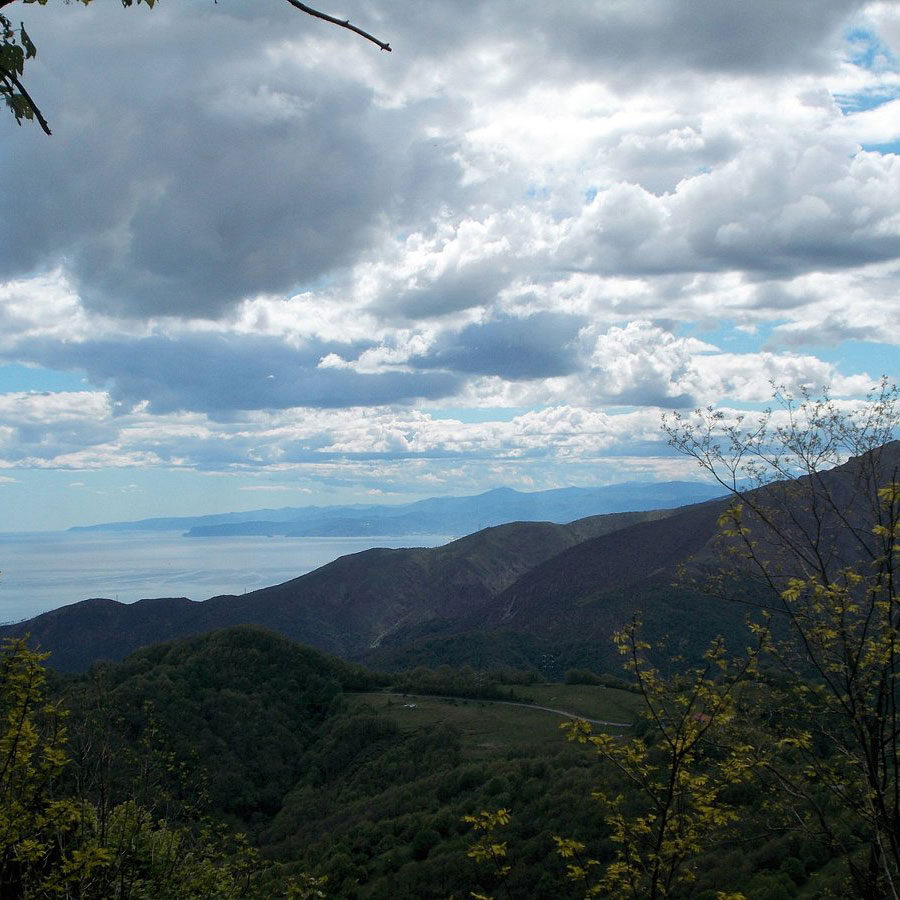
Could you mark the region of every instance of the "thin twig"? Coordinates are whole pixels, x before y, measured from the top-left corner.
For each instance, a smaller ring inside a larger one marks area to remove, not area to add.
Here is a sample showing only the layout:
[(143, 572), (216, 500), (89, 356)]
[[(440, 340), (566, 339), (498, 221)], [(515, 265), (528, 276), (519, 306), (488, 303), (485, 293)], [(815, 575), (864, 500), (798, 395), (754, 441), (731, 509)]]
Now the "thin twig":
[(392, 50), (389, 44), (383, 42), (376, 38), (372, 35), (353, 25), (347, 20), (342, 20), (312, 8), (303, 3), (298, 0), (287, 0), (288, 3), (297, 9), (311, 16), (322, 19), (330, 23), (347, 29), (359, 35), (365, 39), (377, 45), (382, 50), (389, 52)]

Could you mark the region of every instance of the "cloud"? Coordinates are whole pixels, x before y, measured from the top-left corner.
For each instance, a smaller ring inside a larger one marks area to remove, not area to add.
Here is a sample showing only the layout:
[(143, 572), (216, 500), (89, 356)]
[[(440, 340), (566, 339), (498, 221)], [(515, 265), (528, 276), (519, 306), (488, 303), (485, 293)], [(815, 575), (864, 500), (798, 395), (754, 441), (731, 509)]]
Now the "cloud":
[[(73, 342), (62, 346), (34, 343), (30, 348), (31, 357), (60, 367), (82, 369), (93, 384), (108, 389), (113, 408), (123, 413), (144, 405), (149, 412), (161, 414), (180, 411), (203, 411), (214, 417), (241, 410), (370, 405), (443, 397), (453, 393), (459, 380), (450, 373), (414, 373), (398, 371), (364, 374), (345, 368), (318, 364), (334, 352), (334, 345), (312, 344), (295, 347), (273, 338), (196, 332), (171, 337), (153, 336), (142, 338)], [(359, 352), (358, 348), (350, 348), (353, 355)]]
[[(298, 15), (199, 9), (116, 12), (104, 10), (28, 11), (42, 50), (30, 69), (36, 92), (52, 96), (58, 123), (52, 142), (32, 128), (17, 136), (22, 151), (3, 159), (10, 183), (19, 185), (0, 220), (4, 278), (62, 266), (88, 308), (122, 316), (219, 316), (242, 300), (262, 293), (284, 294), (331, 276), (378, 247), (387, 230), (433, 229), (437, 199), (453, 222), (485, 201), (508, 203), (522, 186), (514, 163), (478, 125), (483, 115), (495, 122), (506, 96), (516, 104), (524, 87), (543, 108), (570, 93), (583, 98), (574, 112), (573, 131), (608, 121), (594, 137), (603, 158), (652, 190), (674, 189), (679, 171), (720, 164), (720, 171), (663, 204), (628, 182), (610, 185), (578, 216), (580, 231), (601, 232), (609, 252), (645, 258), (644, 269), (696, 266), (696, 252), (682, 259), (676, 232), (696, 230), (693, 198), (705, 208), (727, 183), (734, 210), (751, 201), (759, 209), (774, 190), (761, 177), (797, 167), (789, 157), (757, 156), (758, 178), (725, 165), (741, 139), (705, 123), (706, 111), (675, 114), (663, 96), (654, 111), (638, 94), (645, 121), (622, 118), (619, 94), (634, 94), (674, 70), (731, 78), (834, 69), (833, 39), (859, 2), (761, 3), (741, 7), (739, 28), (732, 8), (707, 0), (610, 5), (600, 16), (594, 4), (572, 3), (561, 12), (540, 4), (487, 3), (463, 13), (451, 4), (427, 13), (406, 4), (375, 12), (372, 18), (404, 48), (391, 57), (378, 56)], [(509, 256), (521, 248), (511, 246), (481, 263), (454, 262), (434, 283), (414, 284), (385, 302), (412, 319), (488, 303), (509, 278)], [(812, 237), (797, 253), (835, 254), (836, 243), (807, 230), (824, 215), (801, 195), (779, 224), (765, 217), (745, 235), (723, 209), (711, 246), (695, 248), (708, 257), (781, 257), (759, 236), (772, 233), (790, 245), (797, 233)], [(860, 230), (854, 257), (896, 254), (896, 240), (877, 231), (877, 210), (893, 185), (873, 176), (857, 207), (876, 199), (871, 228)], [(585, 85), (606, 80), (608, 110), (585, 112)], [(458, 59), (496, 67), (493, 79), (458, 78)], [(422, 94), (404, 79), (431, 61), (438, 73)], [(386, 105), (377, 101), (379, 89), (392, 82), (407, 94)], [(688, 79), (674, 88), (696, 101), (702, 88)], [(609, 259), (582, 245), (594, 265), (608, 271)], [(467, 184), (463, 173), (485, 165), (485, 180)], [(843, 192), (845, 204), (859, 183), (850, 183)], [(570, 247), (571, 264), (579, 265), (579, 250)], [(141, 79), (124, 77), (139, 64)]]
[(807, 355), (762, 353), (753, 355), (719, 354), (701, 358), (696, 361), (698, 377), (698, 397), (712, 395), (729, 398), (733, 401), (756, 404), (772, 402), (773, 385), (782, 386), (797, 394), (803, 386), (815, 392), (827, 386), (835, 397), (865, 396), (877, 382), (878, 374), (860, 373), (845, 377), (831, 365), (815, 357)]
[[(591, 382), (595, 390), (609, 402), (624, 404), (680, 407), (692, 405), (696, 402), (693, 391), (686, 391), (694, 380), (693, 341), (677, 338), (663, 329), (648, 322), (637, 321), (623, 328), (614, 328), (597, 337), (591, 358)], [(700, 350), (708, 349), (699, 345)]]
[[(599, 8), (588, 0), (576, 0), (561, 8), (538, 3), (493, 2), (464, 6), (445, 4), (437, 11), (414, 4), (393, 4), (394, 17), (385, 16), (385, 27), (395, 32), (394, 48), (420, 48), (444, 71), (457, 65), (461, 79), (489, 77), (498, 88), (517, 83), (516, 76), (564, 80), (587, 73), (618, 79), (624, 83), (645, 82), (664, 74), (692, 70), (711, 74), (726, 73), (751, 74), (788, 73), (827, 69), (834, 63), (831, 52), (834, 37), (848, 17), (864, 5), (856, 0), (804, 0), (788, 5), (772, 0), (734, 6), (709, 0), (652, 0), (639, 4), (612, 1)], [(481, 53), (466, 53), (465, 49), (479, 49)]]
[(55, 458), (70, 453), (77, 453), (116, 438), (116, 429), (106, 421), (109, 414), (109, 404), (105, 394), (86, 392), (14, 392), (0, 395), (0, 453), (8, 464), (23, 464), (32, 459)]
[(847, 349), (857, 340), (897, 347), (896, 300), (900, 277), (900, 156), (883, 151), (898, 138), (898, 22), (895, 4), (826, 0), (589, 2), (375, 3), (353, 16), (393, 45), (390, 56), (282, 4), (171, 5), (134, 9), (22, 7), (40, 56), (29, 64), (30, 84), (56, 129), (52, 139), (2, 119), (10, 133), (0, 150), (8, 190), (0, 196), (0, 362), (83, 377), (86, 391), (0, 393), (0, 466), (87, 468), (143, 466), (266, 475), (265, 490), (283, 483), (280, 471), (320, 484), (404, 492), (416, 485), (475, 487), (513, 477), (530, 486), (604, 477), (612, 454), (632, 471), (676, 471), (660, 458), (659, 411), (698, 404), (758, 405), (768, 400), (771, 382), (829, 385), (849, 399), (880, 375)]
[(671, 272), (739, 270), (757, 277), (793, 276), (799, 272), (858, 267), (900, 257), (900, 220), (893, 198), (900, 193), (900, 157), (861, 153), (849, 158), (846, 147), (805, 146), (786, 136), (761, 149), (751, 147), (715, 171), (682, 180), (673, 193), (659, 197), (639, 185), (618, 183), (596, 194), (579, 215), (564, 223), (558, 253), (580, 270), (648, 275)]
[(425, 368), (440, 368), (463, 373), (498, 376), (509, 379), (535, 379), (570, 374), (581, 365), (574, 344), (580, 330), (585, 324), (584, 318), (560, 313), (541, 312), (527, 317), (500, 316), (482, 323), (467, 325), (457, 333), (445, 332), (429, 349), (428, 356), (411, 358), (410, 362)]
[[(5, 171), (27, 202), (5, 207), (0, 234), (5, 249), (0, 277), (13, 277), (61, 264), (89, 308), (119, 315), (216, 316), (245, 297), (261, 292), (285, 293), (350, 261), (369, 239), (376, 220), (410, 176), (404, 161), (410, 129), (390, 127), (391, 113), (373, 110), (368, 86), (352, 78), (317, 79), (314, 66), (299, 53), (277, 53), (285, 38), (284, 17), (255, 17), (248, 23), (222, 10), (123, 16), (111, 10), (92, 9), (57, 12), (55, 20), (37, 16), (29, 29), (42, 46), (30, 73), (37, 96), (53, 90), (56, 132), (51, 142), (31, 129), (20, 136), (17, 152), (4, 158)], [(141, 78), (127, 77), (138, 66)]]

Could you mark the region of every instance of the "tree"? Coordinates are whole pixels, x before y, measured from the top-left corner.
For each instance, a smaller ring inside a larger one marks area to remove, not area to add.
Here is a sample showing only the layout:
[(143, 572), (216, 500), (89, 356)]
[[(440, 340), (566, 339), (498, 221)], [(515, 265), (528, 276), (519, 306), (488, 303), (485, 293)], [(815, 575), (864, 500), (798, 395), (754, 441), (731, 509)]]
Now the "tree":
[[(259, 867), (255, 853), (241, 836), (230, 835), (225, 829), (199, 821), (192, 824), (172, 822), (152, 807), (129, 797), (107, 808), (66, 788), (65, 771), (69, 765), (66, 728), (67, 713), (58, 703), (48, 702), (43, 662), (47, 655), (31, 651), (22, 639), (5, 641), (0, 658), (0, 895), (6, 900), (76, 896), (82, 900), (137, 900), (148, 897), (176, 900), (277, 896), (277, 890), (258, 884)], [(300, 882), (286, 885), (289, 897), (313, 897), (320, 881), (303, 875)]]
[[(590, 894), (633, 897), (668, 896), (675, 884), (691, 875), (692, 861), (733, 830), (762, 837), (798, 832), (843, 866), (839, 894), (873, 899), (900, 897), (900, 441), (900, 396), (885, 379), (861, 406), (841, 406), (827, 394), (775, 392), (776, 405), (753, 422), (708, 408), (664, 423), (673, 447), (696, 460), (732, 497), (721, 517), (717, 558), (693, 561), (686, 576), (728, 601), (747, 605), (754, 646), (739, 656), (715, 643), (703, 668), (666, 680), (649, 664), (635, 625), (617, 637), (644, 698), (649, 726), (646, 735), (625, 743), (592, 734), (583, 722), (571, 727), (571, 738), (593, 743), (608, 765), (607, 784), (622, 785), (621, 794), (598, 790), (616, 850), (612, 864), (603, 869), (578, 842), (559, 838), (558, 849), (570, 862), (570, 876), (584, 881)], [(752, 809), (731, 807), (727, 800), (742, 781), (754, 784)]]
[(746, 691), (747, 726), (741, 732), (757, 778), (785, 818), (819, 837), (844, 858), (858, 897), (900, 897), (900, 516), (899, 390), (884, 379), (861, 408), (843, 409), (826, 393), (818, 399), (803, 390), (797, 398), (782, 390), (775, 392), (779, 408), (750, 423), (711, 411), (669, 423), (672, 446), (693, 458), (731, 493), (733, 500), (722, 521), (726, 576), (755, 578), (766, 621), (781, 622), (782, 637), (766, 641), (766, 655), (782, 676)]
[[(5, 14), (0, 13), (0, 95), (19, 124), (24, 120), (36, 121), (47, 135), (51, 134), (49, 124), (22, 81), (26, 62), (36, 56), (37, 48), (21, 23), (17, 29)], [(382, 50), (391, 51), (391, 46), (352, 24), (347, 19), (339, 19), (295, 0), (285, 0), (293, 7), (303, 13), (349, 30), (375, 44)], [(121, 0), (124, 7), (143, 3), (152, 8), (158, 0)], [(37, 3), (44, 6), (49, 0), (20, 0), (26, 4)], [(9, 6), (18, 0), (0, 0), (0, 9)], [(92, 0), (78, 0), (86, 7)]]
[(620, 736), (594, 734), (586, 721), (563, 723), (570, 740), (593, 745), (600, 757), (612, 770), (615, 780), (594, 793), (601, 806), (616, 850), (614, 859), (604, 867), (598, 859), (585, 856), (585, 844), (557, 836), (557, 853), (569, 862), (567, 876), (584, 883), (587, 896), (611, 896), (650, 900), (670, 896), (675, 887), (694, 880), (693, 861), (707, 844), (738, 820), (738, 811), (726, 800), (729, 789), (747, 780), (752, 767), (742, 744), (722, 748), (719, 734), (732, 723), (737, 712), (739, 686), (754, 675), (765, 633), (761, 631), (755, 649), (743, 660), (730, 660), (720, 639), (711, 646), (700, 666), (666, 680), (643, 657), (650, 645), (640, 640), (637, 618), (614, 638), (645, 702), (644, 718), (651, 724), (653, 740), (641, 738), (623, 741)]
[(42, 665), (45, 656), (29, 651), (22, 640), (6, 642), (0, 665), (0, 882), (4, 897), (19, 897), (51, 890), (63, 877), (63, 869), (74, 879), (89, 878), (95, 866), (104, 861), (94, 853), (77, 857), (63, 849), (80, 824), (81, 810), (72, 799), (55, 797), (54, 786), (66, 763), (64, 711), (45, 700), (45, 675)]
[[(507, 852), (507, 842), (498, 840), (496, 832), (501, 828), (509, 824), (510, 814), (508, 809), (502, 808), (493, 811), (483, 810), (476, 815), (465, 815), (462, 821), (471, 826), (477, 837), (467, 851), (467, 856), (480, 863), (485, 863), (493, 869), (494, 876), (503, 887), (507, 897), (511, 896), (506, 880), (511, 868), (506, 860)], [(472, 892), (471, 896), (477, 900), (492, 900), (488, 895)]]

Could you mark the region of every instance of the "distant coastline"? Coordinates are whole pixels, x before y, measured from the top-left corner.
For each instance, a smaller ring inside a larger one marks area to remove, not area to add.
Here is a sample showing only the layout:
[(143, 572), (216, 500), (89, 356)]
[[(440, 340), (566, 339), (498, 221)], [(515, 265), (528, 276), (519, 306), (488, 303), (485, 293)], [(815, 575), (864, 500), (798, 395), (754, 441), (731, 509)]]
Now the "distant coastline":
[(376, 547), (437, 546), (453, 539), (456, 535), (432, 535), (298, 538), (250, 536), (184, 540), (182, 531), (108, 533), (100, 531), (73, 531), (0, 534), (0, 623), (7, 624), (93, 597), (103, 597), (128, 603), (150, 597), (186, 597), (199, 601), (222, 594), (238, 594), (287, 581), (344, 555)]

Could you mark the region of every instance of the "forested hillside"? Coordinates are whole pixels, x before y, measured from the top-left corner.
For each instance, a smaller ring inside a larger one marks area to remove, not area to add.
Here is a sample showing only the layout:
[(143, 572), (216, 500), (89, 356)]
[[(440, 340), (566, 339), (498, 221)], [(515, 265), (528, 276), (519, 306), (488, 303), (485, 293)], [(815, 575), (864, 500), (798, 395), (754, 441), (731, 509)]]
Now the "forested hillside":
[[(119, 664), (53, 683), (53, 694), (69, 711), (65, 743), (44, 729), (39, 740), (54, 743), (70, 762), (37, 792), (23, 798), (34, 807), (45, 789), (89, 805), (111, 821), (129, 803), (147, 811), (138, 828), (147, 840), (178, 833), (195, 860), (205, 859), (204, 879), (188, 868), (171, 867), (172, 885), (184, 878), (178, 897), (205, 896), (202, 886), (217, 878), (239, 897), (243, 878), (252, 897), (288, 896), (289, 887), (324, 877), (327, 897), (444, 897), (501, 889), (514, 897), (580, 897), (581, 888), (566, 878), (565, 861), (557, 855), (554, 834), (587, 842), (600, 857), (610, 859), (613, 849), (598, 805), (586, 799), (603, 778), (593, 753), (567, 742), (559, 727), (566, 717), (531, 707), (548, 705), (589, 717), (636, 723), (641, 700), (633, 691), (595, 685), (540, 685), (523, 673), (421, 672), (392, 688), (385, 679), (257, 629), (234, 629), (148, 649)], [(794, 884), (800, 873), (819, 869), (828, 857), (814, 845), (774, 836), (752, 852), (736, 843), (727, 859), (704, 858), (702, 886), (734, 886), (736, 871), (748, 885)], [(115, 896), (136, 897), (149, 886), (163, 897), (165, 873), (151, 871), (137, 850), (125, 855), (84, 821), (66, 835), (68, 853), (92, 847), (99, 860), (79, 897), (104, 897), (112, 879), (127, 871), (133, 888)], [(470, 855), (477, 836), (464, 817), (508, 807), (512, 818), (502, 830), (511, 869), (502, 879)], [(514, 706), (472, 696), (453, 700), (401, 692), (416, 682), (428, 688), (513, 698)], [(20, 784), (2, 783), (2, 813), (22, 797)], [(48, 845), (35, 865), (46, 877), (58, 863)], [(0, 878), (10, 878), (10, 833), (0, 838), (7, 860)], [(258, 857), (234, 841), (237, 833), (246, 834)], [(611, 728), (611, 733), (628, 734), (632, 726)], [(5, 710), (11, 711), (7, 670)], [(44, 827), (31, 824), (36, 840)], [(7, 740), (2, 753), (14, 757)]]
[[(130, 887), (114, 896), (199, 897), (214, 883), (219, 896), (298, 897), (314, 883), (329, 897), (370, 898), (466, 896), (470, 891), (519, 898), (581, 897), (584, 886), (569, 878), (555, 837), (578, 841), (605, 867), (615, 858), (615, 847), (602, 805), (589, 797), (597, 790), (632, 792), (627, 782), (600, 763), (592, 749), (568, 742), (559, 726), (569, 718), (538, 706), (623, 724), (594, 730), (653, 741), (640, 694), (585, 671), (572, 671), (569, 684), (541, 684), (533, 673), (420, 670), (398, 679), (372, 674), (260, 630), (241, 627), (147, 649), (120, 663), (52, 682), (52, 694), (68, 711), (65, 741), (43, 721), (34, 753), (51, 744), (70, 761), (31, 792), (10, 780), (0, 783), (0, 813), (8, 818), (13, 803), (36, 843), (30, 878), (60, 878), (59, 866), (79, 849), (98, 858), (89, 874), (78, 870), (83, 897), (108, 897), (111, 883), (125, 872)], [(698, 879), (672, 896), (714, 898), (717, 891), (742, 889), (747, 897), (815, 896), (842, 883), (842, 869), (823, 841), (774, 826), (763, 797), (749, 785), (733, 787), (726, 802), (741, 813), (740, 828), (723, 827), (714, 845), (700, 851), (694, 865)], [(86, 820), (67, 830), (60, 858), (47, 840), (58, 825), (36, 822), (47, 791), (97, 811), (99, 821), (117, 822), (124, 809), (144, 810), (125, 826), (141, 839), (128, 853)], [(493, 839), (505, 844), (507, 874), (477, 859), (478, 832), (466, 820), (497, 809), (509, 810), (509, 824), (499, 825)], [(174, 834), (186, 860), (155, 870), (143, 855)], [(3, 885), (11, 884), (16, 833), (0, 834)], [(6, 715), (2, 755), (24, 761), (10, 745), (11, 719)], [(2, 683), (6, 713), (13, 713), (9, 665)]]

